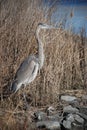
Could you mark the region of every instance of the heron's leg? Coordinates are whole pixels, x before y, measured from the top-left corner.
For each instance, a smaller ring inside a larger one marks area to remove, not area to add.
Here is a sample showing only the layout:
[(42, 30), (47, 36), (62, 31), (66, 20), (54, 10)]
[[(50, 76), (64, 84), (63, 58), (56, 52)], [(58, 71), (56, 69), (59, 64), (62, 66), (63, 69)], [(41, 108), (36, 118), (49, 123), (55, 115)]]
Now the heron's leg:
[(29, 105), (27, 101), (26, 95), (23, 91), (23, 94), (24, 104), (24, 108), (26, 111), (29, 107)]
[(24, 104), (24, 108), (26, 111), (29, 107), (27, 100), (27, 96), (24, 90), (25, 89), (25, 85), (23, 85), (23, 94)]

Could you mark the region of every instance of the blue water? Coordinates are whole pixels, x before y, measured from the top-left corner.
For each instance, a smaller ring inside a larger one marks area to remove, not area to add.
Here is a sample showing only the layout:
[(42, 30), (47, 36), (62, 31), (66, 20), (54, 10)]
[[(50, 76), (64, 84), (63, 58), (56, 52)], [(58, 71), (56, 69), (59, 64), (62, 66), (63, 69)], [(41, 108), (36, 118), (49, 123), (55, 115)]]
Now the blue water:
[(55, 1), (56, 4), (69, 5), (83, 5), (87, 4), (87, 0), (44, 0), (42, 1), (46, 4), (50, 4), (49, 5), (53, 3)]
[[(66, 5), (83, 5), (87, 4), (87, 0), (61, 0), (57, 0), (57, 4), (58, 2), (59, 1), (61, 3), (59, 4)], [(53, 2), (53, 0), (50, 1)]]
[[(87, 0), (59, 0), (61, 1), (57, 0), (44, 0), (45, 4), (49, 6), (48, 7), (49, 9), (53, 2), (55, 8), (56, 5), (57, 9), (52, 15), (51, 20), (54, 24), (61, 22), (59, 21), (61, 21), (65, 22), (65, 26), (64, 27), (65, 29), (69, 29), (72, 28), (73, 32), (76, 33), (80, 33), (80, 31), (82, 27), (85, 28), (86, 34), (87, 37)], [(73, 16), (71, 17), (70, 18), (71, 11), (73, 12)]]
[[(87, 33), (87, 6), (82, 6), (84, 5), (80, 6), (82, 5), (78, 6), (74, 5), (76, 6), (70, 6), (60, 5), (62, 6), (58, 6), (58, 8), (56, 12), (52, 15), (52, 20), (54, 23), (58, 23), (59, 21), (64, 22), (62, 21), (66, 20), (65, 24), (65, 28), (68, 29), (72, 28), (72, 29), (75, 33), (79, 33), (83, 26), (83, 29), (84, 27)], [(71, 10), (73, 12), (73, 16), (71, 18)]]

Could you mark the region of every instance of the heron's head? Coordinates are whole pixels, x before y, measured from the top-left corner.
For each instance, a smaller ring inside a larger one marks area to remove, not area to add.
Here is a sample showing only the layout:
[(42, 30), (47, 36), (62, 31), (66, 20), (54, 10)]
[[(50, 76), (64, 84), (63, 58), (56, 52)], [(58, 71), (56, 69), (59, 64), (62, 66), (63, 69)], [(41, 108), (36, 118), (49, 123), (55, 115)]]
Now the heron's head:
[(13, 94), (14, 93), (17, 91), (17, 81), (13, 81), (12, 86), (11, 84), (10, 90)]
[(38, 26), (39, 28), (46, 29), (51, 29), (56, 28), (51, 25), (48, 25), (43, 23), (39, 23)]

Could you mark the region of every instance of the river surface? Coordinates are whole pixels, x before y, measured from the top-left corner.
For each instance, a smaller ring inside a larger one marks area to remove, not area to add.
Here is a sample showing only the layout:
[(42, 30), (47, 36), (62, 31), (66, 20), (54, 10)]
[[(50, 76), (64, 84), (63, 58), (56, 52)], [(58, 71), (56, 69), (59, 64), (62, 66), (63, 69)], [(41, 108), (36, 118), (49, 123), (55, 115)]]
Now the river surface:
[(48, 6), (49, 9), (53, 3), (54, 4), (53, 6), (57, 8), (55, 12), (52, 14), (51, 21), (56, 24), (56, 23), (60, 23), (63, 22), (65, 30), (66, 29), (72, 29), (74, 33), (80, 33), (80, 31), (83, 27), (84, 28), (86, 32), (86, 37), (87, 35), (87, 1), (85, 0), (64, 0), (66, 1), (60, 0), (58, 3), (58, 0), (54, 1), (55, 0), (44, 0), (45, 5), (49, 5)]

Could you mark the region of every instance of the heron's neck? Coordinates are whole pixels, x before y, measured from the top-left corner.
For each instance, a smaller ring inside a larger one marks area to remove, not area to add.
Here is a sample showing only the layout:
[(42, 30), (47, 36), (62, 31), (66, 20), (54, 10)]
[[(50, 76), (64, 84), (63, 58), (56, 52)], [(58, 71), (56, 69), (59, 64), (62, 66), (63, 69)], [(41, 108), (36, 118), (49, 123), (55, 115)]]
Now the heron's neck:
[(39, 36), (40, 28), (38, 27), (36, 31), (36, 37), (38, 45), (38, 55), (40, 68), (41, 69), (44, 63), (44, 54), (43, 45), (41, 40)]

